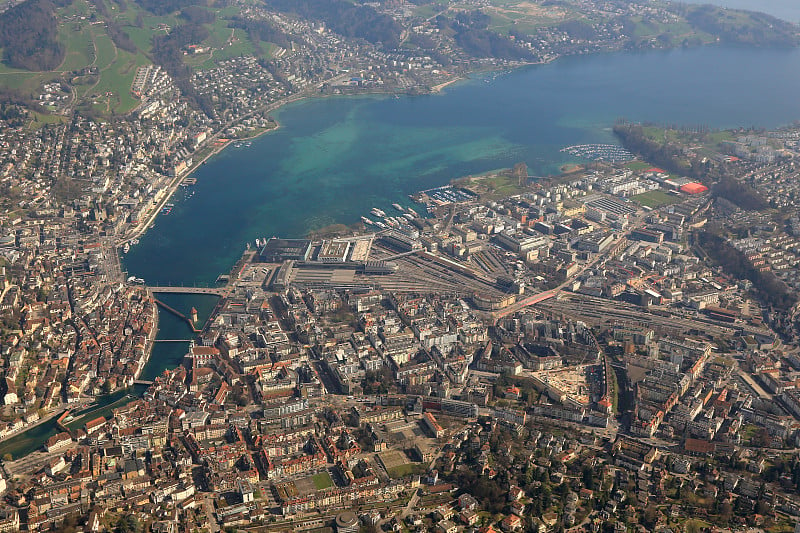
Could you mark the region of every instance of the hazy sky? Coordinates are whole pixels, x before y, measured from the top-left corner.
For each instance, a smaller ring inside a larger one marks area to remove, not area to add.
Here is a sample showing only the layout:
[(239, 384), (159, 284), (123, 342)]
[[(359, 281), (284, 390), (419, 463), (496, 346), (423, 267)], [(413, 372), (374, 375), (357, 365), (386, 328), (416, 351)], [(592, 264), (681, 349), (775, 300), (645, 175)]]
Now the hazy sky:
[(689, 3), (710, 4), (739, 9), (744, 9), (764, 12), (791, 22), (800, 22), (800, 1), (796, 0), (682, 0)]

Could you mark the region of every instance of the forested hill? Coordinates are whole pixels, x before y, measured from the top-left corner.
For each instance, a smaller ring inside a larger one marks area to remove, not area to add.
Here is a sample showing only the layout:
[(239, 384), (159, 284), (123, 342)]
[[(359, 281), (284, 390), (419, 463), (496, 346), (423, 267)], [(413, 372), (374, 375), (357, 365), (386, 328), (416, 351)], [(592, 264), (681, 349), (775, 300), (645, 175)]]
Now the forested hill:
[(70, 0), (53, 1), (49, 0), (29, 0), (11, 8), (0, 14), (0, 46), (3, 50), (3, 62), (12, 67), (33, 71), (52, 70), (62, 63), (65, 56), (65, 46), (58, 40), (57, 21), (55, 14), (56, 6), (68, 5)]
[(719, 37), (720, 41), (728, 43), (767, 46), (796, 46), (798, 42), (798, 26), (767, 14), (755, 12), (748, 12), (746, 17), (741, 16), (734, 12), (729, 12), (719, 7), (708, 5), (703, 5), (686, 10), (686, 19), (694, 28)]
[(334, 31), (346, 37), (361, 38), (372, 43), (381, 43), (386, 47), (392, 48), (399, 44), (402, 32), (402, 26), (389, 15), (378, 13), (373, 7), (362, 5), (356, 5), (345, 0), (265, 0), (265, 6), (280, 11), (294, 13), (305, 19), (322, 21)]

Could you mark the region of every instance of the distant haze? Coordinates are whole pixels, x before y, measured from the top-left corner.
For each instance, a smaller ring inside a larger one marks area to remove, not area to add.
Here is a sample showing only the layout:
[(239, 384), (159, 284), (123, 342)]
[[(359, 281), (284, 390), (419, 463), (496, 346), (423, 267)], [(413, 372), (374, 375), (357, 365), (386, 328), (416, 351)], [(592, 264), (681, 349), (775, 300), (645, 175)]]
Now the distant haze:
[(700, 4), (710, 4), (730, 8), (764, 12), (787, 21), (798, 23), (800, 20), (800, 2), (797, 0), (683, 0), (687, 3)]

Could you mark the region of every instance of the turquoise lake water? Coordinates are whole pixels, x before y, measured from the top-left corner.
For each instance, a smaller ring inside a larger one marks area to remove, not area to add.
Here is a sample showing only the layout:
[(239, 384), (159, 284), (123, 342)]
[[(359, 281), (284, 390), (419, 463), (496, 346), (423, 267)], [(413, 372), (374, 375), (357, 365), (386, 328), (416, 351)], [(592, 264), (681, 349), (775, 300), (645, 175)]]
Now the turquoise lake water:
[(615, 141), (609, 129), (617, 118), (681, 125), (705, 125), (718, 128), (755, 125), (773, 128), (800, 118), (800, 50), (753, 49), (730, 47), (706, 47), (691, 49), (582, 56), (500, 74), (482, 74), (449, 87), (442, 94), (413, 97), (366, 96), (312, 99), (286, 106), (276, 114), (282, 128), (254, 141), (250, 147), (228, 148), (194, 173), (198, 184), (177, 194), (171, 215), (162, 216), (123, 260), (130, 274), (144, 278), (150, 285), (209, 283), (228, 271), (250, 240), (272, 236), (297, 237), (330, 223), (354, 223), (374, 205), (386, 209), (393, 202), (407, 202), (407, 194), (444, 184), (453, 178), (527, 162), (531, 174), (551, 174), (570, 159), (558, 150), (572, 144)]

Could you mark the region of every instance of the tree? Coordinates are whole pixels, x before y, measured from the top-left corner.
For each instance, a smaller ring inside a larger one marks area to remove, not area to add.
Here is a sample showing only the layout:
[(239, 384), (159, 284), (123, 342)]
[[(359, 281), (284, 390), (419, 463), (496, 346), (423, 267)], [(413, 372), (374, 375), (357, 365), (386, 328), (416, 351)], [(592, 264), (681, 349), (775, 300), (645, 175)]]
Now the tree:
[(583, 467), (582, 472), (582, 477), (583, 485), (586, 489), (590, 490), (594, 490), (594, 478), (593, 471), (591, 467), (587, 465)]
[(654, 505), (650, 505), (644, 510), (642, 518), (642, 523), (647, 529), (652, 530), (654, 529), (658, 521), (659, 515), (658, 509)]
[(118, 522), (117, 525), (117, 533), (142, 533), (142, 526), (137, 517), (132, 514), (123, 516)]

